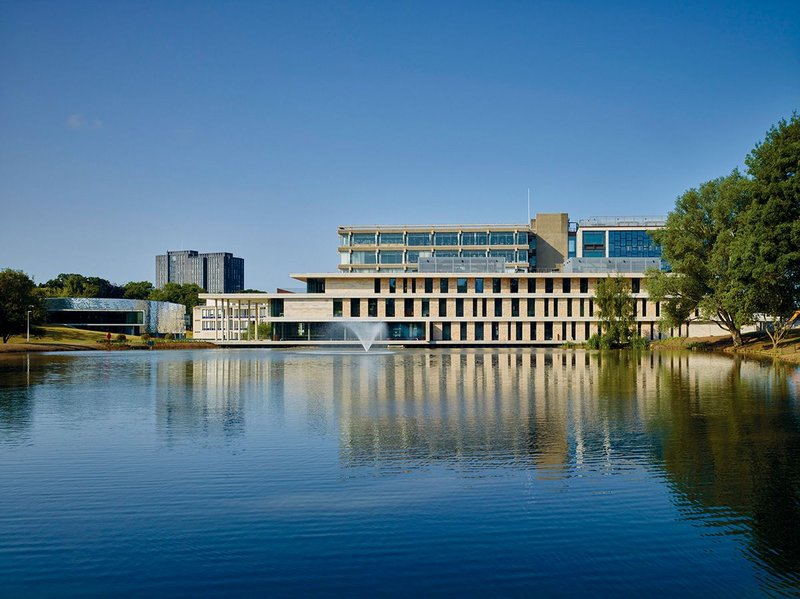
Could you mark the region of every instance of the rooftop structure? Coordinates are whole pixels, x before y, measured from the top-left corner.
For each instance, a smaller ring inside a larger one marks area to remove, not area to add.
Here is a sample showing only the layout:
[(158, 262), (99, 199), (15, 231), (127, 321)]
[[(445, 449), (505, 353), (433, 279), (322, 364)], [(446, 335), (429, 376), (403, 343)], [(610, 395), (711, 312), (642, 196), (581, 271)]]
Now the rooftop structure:
[(460, 260), (489, 258), (503, 260), (503, 272), (556, 272), (562, 270), (564, 261), (570, 258), (660, 257), (660, 252), (647, 231), (664, 226), (665, 217), (656, 216), (634, 217), (596, 217), (570, 222), (567, 213), (538, 214), (528, 224), (426, 225), (367, 225), (339, 227), (339, 270), (343, 272), (383, 272), (387, 273), (420, 272), (430, 268), (430, 264), (451, 264), (456, 268), (467, 263)]

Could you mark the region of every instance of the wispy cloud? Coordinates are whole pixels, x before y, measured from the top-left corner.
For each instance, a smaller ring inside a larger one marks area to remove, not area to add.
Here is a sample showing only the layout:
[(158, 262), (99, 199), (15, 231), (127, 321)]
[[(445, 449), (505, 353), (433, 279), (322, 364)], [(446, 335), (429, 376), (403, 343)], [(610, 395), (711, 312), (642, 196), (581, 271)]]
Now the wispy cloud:
[(68, 128), (75, 131), (84, 130), (92, 130), (101, 128), (103, 124), (99, 119), (94, 119), (86, 118), (84, 115), (75, 113), (68, 116), (65, 123)]

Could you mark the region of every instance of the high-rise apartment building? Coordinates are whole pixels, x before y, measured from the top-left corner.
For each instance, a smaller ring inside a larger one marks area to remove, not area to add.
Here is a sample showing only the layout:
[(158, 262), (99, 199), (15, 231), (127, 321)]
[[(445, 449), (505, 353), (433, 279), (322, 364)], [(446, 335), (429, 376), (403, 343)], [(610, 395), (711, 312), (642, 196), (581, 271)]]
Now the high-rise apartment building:
[(192, 283), (202, 287), (207, 293), (235, 293), (244, 290), (244, 259), (235, 257), (229, 252), (200, 253), (194, 250), (181, 250), (179, 251), (169, 251), (164, 255), (156, 255), (156, 287), (160, 288), (169, 282), (180, 284), (187, 284)]

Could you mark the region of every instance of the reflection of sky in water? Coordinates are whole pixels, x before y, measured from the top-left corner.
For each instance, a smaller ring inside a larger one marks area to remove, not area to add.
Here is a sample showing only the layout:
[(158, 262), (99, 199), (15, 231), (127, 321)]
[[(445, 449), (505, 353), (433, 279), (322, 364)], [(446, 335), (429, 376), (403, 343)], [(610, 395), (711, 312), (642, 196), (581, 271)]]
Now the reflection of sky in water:
[[(58, 580), (79, 594), (103, 593), (120, 583), (127, 592), (214, 591), (210, 581), (224, 580), (230, 592), (277, 585), (289, 592), (351, 592), (361, 587), (365, 567), (377, 589), (401, 582), (404, 592), (548, 591), (553, 592), (713, 592), (787, 589), (800, 582), (800, 431), (796, 369), (701, 354), (680, 355), (504, 350), (341, 352), (225, 350), (200, 352), (126, 352), (0, 358), (0, 486), (10, 491), (0, 495), (0, 579), (19, 582), (10, 589), (26, 595)], [(133, 564), (146, 564), (149, 577), (131, 577)]]

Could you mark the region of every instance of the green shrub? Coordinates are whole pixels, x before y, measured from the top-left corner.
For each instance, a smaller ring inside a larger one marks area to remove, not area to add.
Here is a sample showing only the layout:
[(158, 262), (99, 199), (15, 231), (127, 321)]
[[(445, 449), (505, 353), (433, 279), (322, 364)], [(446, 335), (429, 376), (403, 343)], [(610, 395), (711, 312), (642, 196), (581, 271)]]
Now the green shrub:
[(175, 337), (173, 333), (166, 333), (164, 337), (165, 340), (170, 341), (174, 340)]
[(639, 350), (647, 348), (648, 342), (646, 338), (638, 335), (632, 335), (630, 343), (630, 348)]

